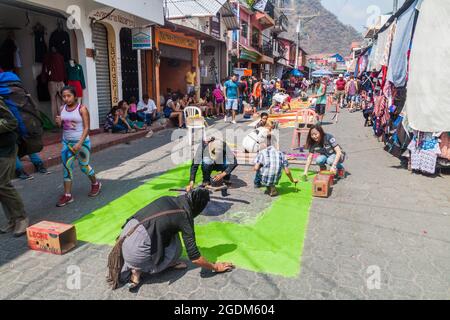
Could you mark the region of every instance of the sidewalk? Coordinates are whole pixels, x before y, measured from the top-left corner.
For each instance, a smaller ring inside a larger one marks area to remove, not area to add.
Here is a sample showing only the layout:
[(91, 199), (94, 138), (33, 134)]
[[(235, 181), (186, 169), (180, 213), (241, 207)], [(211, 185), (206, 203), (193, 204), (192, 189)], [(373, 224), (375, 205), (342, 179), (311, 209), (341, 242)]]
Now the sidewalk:
[[(106, 132), (102, 130), (93, 130), (90, 135), (90, 137), (92, 148), (92, 154), (119, 144), (125, 143), (145, 137), (148, 131), (143, 131), (134, 133), (122, 134), (114, 134)], [(44, 167), (48, 168), (57, 165), (61, 163), (61, 150), (62, 146), (61, 141), (61, 133), (47, 132), (44, 136), (44, 148), (39, 154), (44, 163)], [(24, 170), (29, 174), (36, 172), (34, 165), (30, 162), (29, 157), (25, 156), (21, 160), (24, 166)], [(172, 126), (170, 121), (164, 126), (158, 124), (154, 124), (150, 127), (153, 132), (157, 132)]]

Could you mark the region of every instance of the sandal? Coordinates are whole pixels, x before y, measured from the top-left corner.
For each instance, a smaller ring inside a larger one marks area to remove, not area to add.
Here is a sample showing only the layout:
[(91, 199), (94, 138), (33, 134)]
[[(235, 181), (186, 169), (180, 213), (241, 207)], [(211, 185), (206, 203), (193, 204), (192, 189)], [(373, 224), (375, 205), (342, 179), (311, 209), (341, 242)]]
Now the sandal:
[(171, 269), (178, 270), (184, 270), (188, 268), (187, 264), (181, 261), (179, 261), (170, 266)]

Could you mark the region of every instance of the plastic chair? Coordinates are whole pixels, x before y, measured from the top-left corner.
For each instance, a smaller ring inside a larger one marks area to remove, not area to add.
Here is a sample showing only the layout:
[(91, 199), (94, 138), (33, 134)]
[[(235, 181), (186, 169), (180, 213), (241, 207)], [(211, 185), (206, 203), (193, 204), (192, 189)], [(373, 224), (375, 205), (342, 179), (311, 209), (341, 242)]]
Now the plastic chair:
[[(203, 134), (203, 139), (206, 140), (206, 128), (204, 123), (203, 121), (201, 125), (197, 124), (193, 125), (186, 122), (186, 126), (188, 130), (188, 132), (189, 144), (192, 145), (192, 131), (196, 132), (195, 131), (195, 129), (202, 129), (203, 131), (202, 136)], [(202, 117), (202, 113), (200, 108), (195, 106), (188, 106), (183, 110), (185, 119), (186, 120), (190, 117), (198, 116)]]
[[(304, 109), (298, 111), (296, 115), (295, 125), (293, 133), (292, 140), (291, 148), (296, 150), (295, 145), (297, 138), (297, 148), (300, 148), (301, 137), (302, 133), (308, 134), (311, 126), (315, 125), (318, 121), (318, 117), (317, 113), (313, 110), (309, 109)], [(298, 119), (301, 118), (301, 121)]]

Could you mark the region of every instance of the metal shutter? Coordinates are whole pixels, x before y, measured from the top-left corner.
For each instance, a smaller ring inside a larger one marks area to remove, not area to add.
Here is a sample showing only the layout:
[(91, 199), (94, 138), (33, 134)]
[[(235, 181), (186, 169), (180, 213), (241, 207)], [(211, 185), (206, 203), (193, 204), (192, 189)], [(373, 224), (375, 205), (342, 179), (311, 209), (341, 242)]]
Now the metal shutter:
[(96, 52), (95, 62), (96, 66), (97, 86), (98, 104), (99, 120), (100, 124), (104, 124), (107, 114), (109, 113), (112, 106), (111, 97), (111, 90), (109, 66), (108, 41), (106, 27), (97, 22), (92, 28), (93, 36), (93, 42), (95, 46)]
[(161, 57), (164, 58), (168, 58), (187, 61), (192, 61), (193, 51), (185, 48), (182, 48), (178, 47), (162, 44), (160, 44), (159, 48), (161, 53)]

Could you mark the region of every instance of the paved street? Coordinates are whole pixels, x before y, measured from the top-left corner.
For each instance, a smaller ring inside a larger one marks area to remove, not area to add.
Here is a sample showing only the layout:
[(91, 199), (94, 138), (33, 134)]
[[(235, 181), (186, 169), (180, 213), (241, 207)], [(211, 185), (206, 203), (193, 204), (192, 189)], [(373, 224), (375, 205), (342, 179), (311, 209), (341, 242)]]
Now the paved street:
[[(362, 115), (344, 110), (339, 123), (326, 125), (324, 130), (333, 133), (348, 155), (346, 167), (350, 175), (335, 186), (331, 197), (327, 199), (313, 198), (301, 262), (301, 272), (295, 279), (238, 269), (228, 274), (215, 275), (203, 272), (191, 264), (187, 271), (167, 271), (160, 275), (147, 277), (144, 284), (136, 294), (129, 293), (124, 287), (112, 292), (105, 283), (107, 255), (112, 247), (80, 242), (75, 249), (62, 257), (28, 250), (25, 237), (16, 240), (9, 235), (0, 235), (0, 299), (434, 299), (450, 299), (450, 175), (432, 178), (414, 174), (400, 168), (399, 161), (383, 150), (383, 145), (373, 138), (371, 129), (363, 127)], [(15, 183), (25, 201), (27, 211), (33, 223), (43, 220), (71, 223), (103, 206), (174, 167), (169, 154), (176, 143), (170, 142), (170, 131), (162, 131), (150, 138), (116, 146), (93, 155), (93, 166), (104, 184), (103, 193), (96, 199), (87, 199), (88, 184), (77, 168), (74, 190), (75, 203), (65, 208), (56, 208), (55, 204), (63, 189), (61, 165), (51, 168), (53, 174), (45, 176), (35, 175), (35, 180)], [(216, 216), (200, 217), (197, 222), (203, 224), (213, 221), (231, 221), (243, 223), (271, 205), (269, 199), (252, 186), (252, 173), (249, 167), (240, 166), (235, 174), (239, 179), (235, 188), (230, 191), (231, 197), (250, 200), (250, 204), (214, 204), (222, 214)], [(70, 289), (70, 266), (75, 266), (81, 269), (81, 284), (79, 289)], [(291, 139), (291, 129), (282, 129), (282, 149), (288, 150)], [(373, 287), (373, 273), (378, 271), (381, 281), (379, 289)], [(234, 125), (219, 122), (214, 127), (220, 130)], [(247, 123), (239, 123), (240, 128), (247, 129)], [(0, 223), (5, 223), (4, 215), (0, 213)]]

